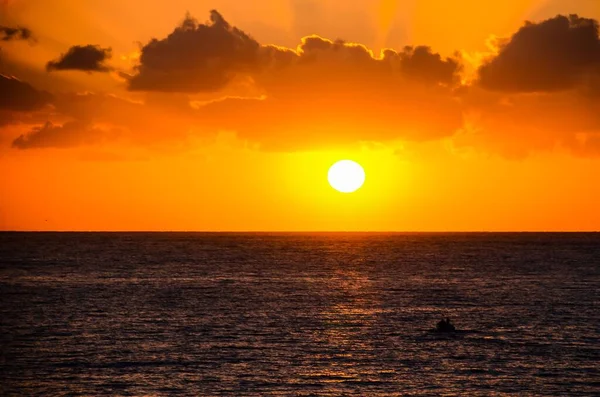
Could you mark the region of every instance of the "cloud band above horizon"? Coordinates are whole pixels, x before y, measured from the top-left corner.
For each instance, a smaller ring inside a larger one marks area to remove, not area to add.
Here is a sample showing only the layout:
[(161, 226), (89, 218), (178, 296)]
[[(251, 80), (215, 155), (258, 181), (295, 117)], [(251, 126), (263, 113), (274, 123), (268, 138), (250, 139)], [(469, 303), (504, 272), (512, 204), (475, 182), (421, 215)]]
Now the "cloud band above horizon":
[[(52, 147), (56, 141), (63, 147), (93, 144), (98, 140), (81, 138), (98, 130), (97, 126), (107, 124), (124, 131), (136, 142), (147, 142), (153, 139), (178, 139), (191, 130), (201, 134), (212, 134), (224, 130), (235, 130), (241, 138), (256, 142), (268, 150), (300, 150), (368, 141), (410, 140), (421, 141), (462, 136), (460, 144), (478, 146), (510, 156), (562, 146), (577, 155), (595, 155), (599, 153), (600, 110), (597, 99), (600, 95), (600, 41), (597, 21), (576, 16), (559, 16), (539, 22), (527, 22), (509, 38), (499, 40), (497, 51), (484, 59), (471, 82), (466, 81), (463, 74), (465, 62), (458, 54), (445, 58), (426, 46), (408, 46), (399, 51), (389, 49), (376, 56), (364, 45), (314, 36), (304, 37), (296, 49), (262, 44), (246, 33), (228, 23), (220, 13), (211, 10), (210, 21), (201, 24), (189, 15), (165, 38), (151, 40), (140, 48), (139, 60), (132, 70), (122, 70), (110, 65), (111, 49), (94, 45), (76, 46), (47, 65), (48, 71), (119, 72), (129, 91), (147, 93), (144, 103), (133, 103), (101, 95), (83, 101), (84, 96), (42, 93), (26, 83), (3, 76), (0, 82), (14, 93), (13, 100), (0, 102), (3, 112), (39, 111), (47, 103), (59, 110), (62, 126), (50, 118), (57, 113), (48, 112), (48, 124), (37, 126), (15, 140), (12, 145), (19, 148)], [(172, 128), (165, 122), (146, 122), (161, 112), (170, 115)], [(179, 98), (171, 105), (152, 103), (151, 97)], [(128, 118), (116, 109), (121, 101), (133, 109)], [(44, 144), (34, 144), (39, 136), (44, 136)]]

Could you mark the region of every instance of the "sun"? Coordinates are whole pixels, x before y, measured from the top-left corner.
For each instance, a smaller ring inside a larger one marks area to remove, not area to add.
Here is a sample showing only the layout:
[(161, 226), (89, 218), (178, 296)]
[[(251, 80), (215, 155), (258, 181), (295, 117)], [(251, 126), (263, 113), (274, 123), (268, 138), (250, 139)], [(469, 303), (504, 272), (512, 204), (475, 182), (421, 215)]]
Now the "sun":
[(365, 183), (365, 172), (361, 165), (351, 160), (340, 160), (331, 166), (328, 172), (328, 180), (331, 186), (338, 191), (344, 193), (351, 193), (359, 189)]

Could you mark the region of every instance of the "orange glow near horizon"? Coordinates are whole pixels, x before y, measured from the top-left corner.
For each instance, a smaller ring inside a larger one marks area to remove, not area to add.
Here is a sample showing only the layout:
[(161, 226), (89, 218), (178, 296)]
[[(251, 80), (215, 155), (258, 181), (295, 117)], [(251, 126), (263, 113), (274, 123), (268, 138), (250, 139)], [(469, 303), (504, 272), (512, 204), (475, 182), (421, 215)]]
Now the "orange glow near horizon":
[[(600, 6), (594, 1), (513, 0), (491, 5), (472, 0), (450, 2), (438, 0), (320, 2), (257, 0), (251, 7), (234, 0), (201, 1), (179, 0), (149, 6), (140, 0), (95, 2), (20, 0), (0, 3), (0, 26), (25, 27), (32, 32), (6, 31), (0, 43), (0, 88), (10, 94), (0, 99), (0, 230), (319, 231), (600, 231), (600, 121), (598, 60), (573, 60), (574, 65), (591, 62), (589, 70), (562, 64), (565, 54), (540, 54), (526, 71), (515, 58), (489, 46), (491, 36), (505, 46), (527, 19), (536, 24), (535, 40), (544, 40), (545, 30), (560, 29), (560, 23), (541, 25), (558, 14), (600, 20)], [(210, 38), (225, 43), (202, 54), (196, 42), (187, 49), (167, 39), (183, 21), (187, 10), (202, 25), (219, 30)], [(367, 183), (351, 194), (339, 194), (327, 181), (328, 168), (340, 159), (353, 159), (365, 169)], [(102, 62), (89, 64), (67, 56), (72, 46), (88, 46)], [(152, 37), (164, 47), (149, 48)], [(237, 47), (226, 53), (231, 36)], [(578, 27), (589, 32), (585, 20)]]

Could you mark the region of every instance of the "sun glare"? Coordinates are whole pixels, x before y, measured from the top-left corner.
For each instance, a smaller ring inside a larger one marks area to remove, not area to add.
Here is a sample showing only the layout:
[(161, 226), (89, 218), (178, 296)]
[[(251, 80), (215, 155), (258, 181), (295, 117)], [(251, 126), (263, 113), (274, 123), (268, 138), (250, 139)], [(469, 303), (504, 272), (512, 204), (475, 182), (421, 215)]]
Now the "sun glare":
[(331, 186), (338, 191), (344, 193), (350, 193), (356, 191), (364, 184), (365, 178), (365, 172), (361, 165), (351, 160), (340, 160), (331, 166), (328, 172), (328, 180)]

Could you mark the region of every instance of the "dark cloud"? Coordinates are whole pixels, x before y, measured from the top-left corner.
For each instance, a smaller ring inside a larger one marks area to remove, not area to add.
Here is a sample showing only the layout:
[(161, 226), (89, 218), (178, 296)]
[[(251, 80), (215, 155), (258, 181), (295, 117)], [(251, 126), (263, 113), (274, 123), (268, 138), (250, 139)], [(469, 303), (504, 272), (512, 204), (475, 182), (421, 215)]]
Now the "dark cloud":
[(89, 72), (106, 72), (111, 70), (111, 68), (103, 63), (111, 57), (111, 48), (102, 48), (97, 45), (86, 45), (84, 46), (73, 46), (57, 60), (48, 62), (45, 68), (49, 71), (62, 70), (77, 70)]
[(480, 84), (486, 89), (498, 91), (515, 92), (557, 91), (572, 88), (582, 83), (590, 73), (600, 74), (600, 43), (597, 21), (580, 17), (576, 15), (560, 16), (537, 23), (528, 22), (515, 33), (512, 37), (501, 44), (498, 55), (483, 64), (479, 69)]
[[(221, 128), (234, 129), (242, 136), (260, 142), (266, 147), (289, 150), (296, 148), (318, 147), (323, 144), (347, 143), (372, 140), (384, 141), (394, 139), (428, 140), (450, 135), (462, 125), (462, 110), (453, 90), (460, 68), (457, 61), (445, 60), (425, 47), (408, 48), (401, 52), (387, 51), (382, 58), (377, 58), (363, 45), (341, 41), (332, 41), (316, 36), (303, 38), (297, 51), (267, 45), (261, 49), (261, 70), (252, 76), (254, 82), (263, 90), (264, 98), (257, 100), (231, 99), (213, 103), (200, 110), (206, 119), (220, 124)], [(422, 65), (422, 71), (416, 71), (416, 65)]]
[[(139, 63), (127, 84), (133, 100), (105, 94), (56, 94), (50, 107), (42, 106), (50, 101), (49, 95), (15, 79), (2, 76), (0, 87), (3, 92), (22, 90), (21, 96), (0, 96), (0, 107), (10, 114), (25, 114), (14, 110), (39, 109), (34, 118), (19, 123), (33, 125), (49, 120), (55, 123), (40, 126), (15, 140), (13, 148), (74, 146), (117, 138), (121, 142), (156, 147), (183, 142), (192, 135), (212, 136), (223, 131), (235, 131), (240, 139), (256, 143), (265, 150), (312, 150), (371, 141), (411, 140), (421, 141), (452, 137), (457, 145), (475, 146), (511, 157), (522, 157), (533, 151), (567, 148), (577, 155), (597, 155), (600, 135), (600, 76), (597, 57), (598, 29), (595, 21), (574, 16), (558, 17), (538, 23), (528, 23), (502, 45), (498, 54), (481, 66), (479, 80), (468, 87), (460, 83), (462, 60), (456, 56), (444, 57), (425, 46), (406, 47), (398, 51), (387, 50), (377, 57), (365, 45), (338, 40), (333, 41), (315, 35), (304, 37), (295, 49), (261, 44), (228, 23), (214, 10), (209, 23), (201, 24), (189, 16), (166, 38), (153, 40), (143, 47)], [(119, 131), (118, 135), (106, 131)]]
[[(219, 91), (238, 78), (260, 79), (271, 72), (277, 74), (280, 68), (291, 68), (302, 73), (301, 68), (293, 68), (306, 62), (322, 67), (321, 76), (332, 74), (363, 74), (368, 70), (373, 73), (386, 74), (391, 81), (401, 75), (420, 82), (451, 85), (458, 81), (459, 63), (456, 59), (443, 59), (427, 47), (406, 47), (402, 53), (387, 51), (385, 59), (377, 59), (365, 46), (340, 40), (332, 41), (316, 36), (305, 37), (297, 51), (273, 46), (262, 46), (250, 36), (226, 22), (217, 11), (211, 11), (211, 23), (201, 24), (189, 16), (165, 40), (154, 39), (142, 47), (140, 62), (133, 75), (128, 76), (130, 90), (177, 92), (189, 93)], [(280, 81), (284, 87), (291, 83)], [(290, 80), (295, 77), (288, 72)], [(276, 87), (262, 87), (268, 90)]]
[[(318, 36), (311, 36), (303, 38), (297, 51), (276, 47), (266, 46), (261, 49), (263, 69), (260, 76), (252, 76), (258, 81), (264, 84), (268, 94), (272, 90), (277, 90), (277, 85), (285, 87), (299, 79), (314, 88), (332, 83), (340, 84), (342, 88), (351, 89), (355, 86), (362, 86), (365, 82), (378, 85), (385, 90), (385, 86), (391, 86), (399, 89), (413, 83), (417, 84), (454, 86), (458, 83), (461, 66), (457, 59), (442, 59), (440, 55), (431, 51), (428, 47), (407, 47), (401, 52), (386, 50), (381, 58), (376, 58), (368, 48), (360, 44), (345, 42), (341, 40), (332, 41)], [(271, 80), (272, 84), (264, 82)]]
[[(53, 104), (61, 115), (91, 124), (102, 123), (126, 128), (130, 138), (138, 142), (185, 138), (191, 130), (201, 134), (213, 134), (223, 130), (235, 130), (242, 139), (260, 143), (263, 148), (278, 150), (296, 150), (319, 147), (328, 144), (353, 144), (363, 141), (399, 139), (426, 140), (450, 135), (463, 124), (460, 104), (452, 91), (460, 70), (458, 61), (443, 58), (426, 47), (407, 47), (401, 52), (387, 51), (383, 57), (377, 58), (363, 45), (313, 36), (305, 37), (297, 49), (261, 45), (243, 32), (229, 25), (218, 12), (212, 12), (210, 24), (199, 24), (190, 16), (165, 39), (152, 41), (143, 47), (137, 72), (129, 81), (129, 89), (147, 91), (144, 103), (135, 103), (114, 97), (95, 95), (60, 95)], [(244, 81), (246, 93), (236, 98), (227, 98), (191, 108), (187, 94), (199, 92), (209, 94), (231, 86), (234, 81)], [(34, 136), (58, 135), (57, 126), (41, 129)]]
[(451, 58), (442, 59), (441, 54), (433, 53), (429, 47), (425, 46), (418, 46), (416, 47), (406, 46), (402, 52), (396, 55), (388, 50), (387, 56), (399, 56), (401, 61), (401, 69), (404, 75), (422, 81), (432, 83), (440, 83), (449, 85), (453, 85), (457, 83), (459, 78), (459, 73), (462, 69), (459, 60)]
[[(375, 73), (393, 83), (403, 79), (420, 83), (454, 85), (459, 81), (459, 74), (462, 69), (460, 62), (457, 58), (449, 58), (443, 59), (439, 54), (432, 52), (430, 48), (425, 46), (405, 47), (401, 53), (389, 49), (384, 52), (382, 58), (376, 58), (368, 48), (363, 45), (355, 43), (349, 43), (342, 40), (333, 41), (317, 36), (309, 36), (303, 38), (297, 52), (287, 49), (276, 47), (266, 46), (261, 49), (263, 60), (262, 64), (279, 67), (306, 64), (313, 64), (324, 72), (331, 71), (334, 75), (347, 72), (365, 74), (366, 72)], [(265, 73), (273, 73), (272, 69), (266, 68)], [(348, 81), (349, 84), (354, 84), (354, 81)]]
[(463, 109), (466, 115), (466, 127), (472, 131), (460, 138), (479, 147), (511, 157), (525, 157), (531, 152), (553, 150), (560, 148), (568, 150), (577, 155), (598, 155), (595, 142), (600, 126), (600, 43), (597, 21), (580, 17), (576, 15), (564, 16), (560, 15), (537, 23), (527, 22), (511, 38), (500, 40), (499, 53), (485, 62), (478, 70), (479, 80), (462, 94)]
[(136, 68), (136, 73), (129, 79), (129, 89), (136, 90), (174, 92), (190, 92), (215, 91), (227, 85), (236, 75), (254, 69), (257, 65), (259, 45), (255, 40), (240, 30), (228, 24), (219, 13), (213, 10), (210, 15), (210, 23), (200, 24), (189, 15), (185, 19), (173, 32), (163, 39), (153, 39), (141, 49), (140, 63)]
[(79, 121), (73, 121), (60, 125), (55, 125), (50, 122), (48, 122), (42, 126), (34, 127), (28, 134), (19, 136), (12, 143), (13, 148), (21, 149), (42, 148), (63, 148), (95, 143), (101, 139), (104, 133), (102, 130), (98, 129), (87, 123)]
[(12, 27), (4, 26), (0, 25), (0, 41), (25, 40), (30, 40), (33, 38), (31, 30), (27, 28), (23, 27)]
[(50, 102), (52, 98), (52, 95), (44, 91), (39, 91), (29, 84), (25, 82), (21, 81), (16, 78), (7, 76), (0, 74), (0, 109), (16, 111), (30, 111), (39, 109)]

